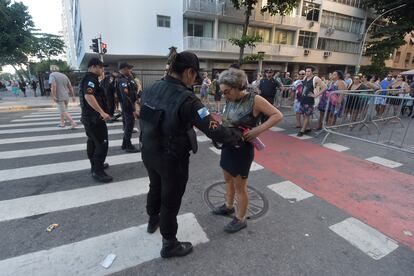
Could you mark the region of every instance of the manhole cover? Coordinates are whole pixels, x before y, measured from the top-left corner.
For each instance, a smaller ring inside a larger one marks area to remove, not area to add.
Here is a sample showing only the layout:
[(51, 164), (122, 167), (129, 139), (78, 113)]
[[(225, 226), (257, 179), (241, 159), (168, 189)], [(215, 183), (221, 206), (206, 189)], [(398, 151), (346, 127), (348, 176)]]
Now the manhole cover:
[[(247, 186), (249, 198), (249, 204), (247, 214), (247, 219), (256, 219), (260, 217), (266, 213), (268, 209), (268, 203), (264, 196), (257, 190), (251, 186)], [(226, 202), (225, 193), (226, 195), (226, 182), (219, 182), (213, 184), (207, 188), (204, 194), (204, 199), (208, 206), (212, 209), (216, 207), (220, 206)], [(236, 209), (237, 207), (237, 197), (235, 200)]]

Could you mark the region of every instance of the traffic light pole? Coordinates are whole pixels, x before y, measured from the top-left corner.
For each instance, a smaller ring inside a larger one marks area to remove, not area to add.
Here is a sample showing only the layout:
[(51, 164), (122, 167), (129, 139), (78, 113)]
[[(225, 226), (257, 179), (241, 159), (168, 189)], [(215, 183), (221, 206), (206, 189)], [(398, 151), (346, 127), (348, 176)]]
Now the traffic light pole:
[(99, 44), (100, 52), (99, 50), (100, 59), (103, 63), (104, 62), (103, 57), (103, 55), (101, 47), (102, 43), (102, 38), (100, 33), (98, 40), (99, 38)]

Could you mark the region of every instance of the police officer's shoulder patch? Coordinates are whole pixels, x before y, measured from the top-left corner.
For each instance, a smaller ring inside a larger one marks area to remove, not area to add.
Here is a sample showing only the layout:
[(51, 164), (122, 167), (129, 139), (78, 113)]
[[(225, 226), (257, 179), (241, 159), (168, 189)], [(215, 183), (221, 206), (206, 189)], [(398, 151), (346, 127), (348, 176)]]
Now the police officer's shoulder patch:
[(196, 112), (199, 114), (199, 115), (201, 119), (203, 119), (208, 116), (210, 115), (209, 110), (205, 107), (201, 108)]
[(87, 85), (89, 87), (95, 88), (95, 84), (91, 81), (89, 81)]

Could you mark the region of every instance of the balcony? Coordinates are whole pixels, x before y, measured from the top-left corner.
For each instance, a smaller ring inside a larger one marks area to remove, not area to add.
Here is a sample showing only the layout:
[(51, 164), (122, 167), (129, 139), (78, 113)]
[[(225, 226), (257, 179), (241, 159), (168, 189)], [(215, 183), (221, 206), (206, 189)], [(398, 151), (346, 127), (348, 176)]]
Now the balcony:
[(295, 30), (304, 28), (306, 23), (306, 18), (302, 16), (298, 15), (291, 15), (287, 16), (275, 15), (274, 18), (274, 23), (279, 26), (276, 27), (281, 28)]
[(184, 7), (183, 8), (184, 14), (193, 14), (197, 15), (201, 13), (203, 14), (212, 15), (221, 15), (223, 12), (223, 7), (224, 3), (220, 2), (213, 2), (202, 0), (184, 0), (183, 3), (184, 3)]
[[(186, 50), (209, 52), (233, 53), (235, 54), (239, 52), (239, 47), (235, 46), (225, 39), (217, 39), (202, 37), (184, 37), (183, 45), (183, 49)], [(246, 47), (245, 52), (247, 54), (257, 53), (262, 50), (266, 55), (277, 56), (283, 56), (292, 57), (299, 56), (303, 52), (303, 48), (301, 47), (290, 45), (269, 44), (267, 43), (258, 43), (255, 48)]]

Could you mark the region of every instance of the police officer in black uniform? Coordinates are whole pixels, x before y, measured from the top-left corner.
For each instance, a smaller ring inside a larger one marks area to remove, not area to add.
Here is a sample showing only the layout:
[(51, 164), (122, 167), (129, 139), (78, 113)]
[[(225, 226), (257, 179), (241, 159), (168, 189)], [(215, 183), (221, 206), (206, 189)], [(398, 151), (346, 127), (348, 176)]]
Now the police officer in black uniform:
[(103, 88), (99, 84), (98, 77), (103, 74), (103, 62), (97, 58), (92, 58), (88, 64), (88, 71), (81, 81), (79, 93), (81, 110), (82, 108), (81, 121), (84, 126), (86, 134), (88, 138), (87, 143), (87, 154), (91, 164), (92, 177), (100, 182), (106, 183), (111, 181), (114, 179), (105, 173), (104, 169), (108, 167), (108, 164), (104, 162), (106, 158), (108, 149), (108, 132), (106, 122), (111, 118), (107, 111), (104, 92)]
[(198, 77), (199, 63), (197, 56), (190, 52), (182, 52), (171, 55), (170, 66), (167, 75), (147, 89), (143, 90), (141, 98), (140, 125), (141, 129), (142, 159), (148, 173), (150, 181), (150, 188), (147, 198), (147, 212), (149, 216), (149, 221), (147, 231), (153, 234), (160, 225), (160, 231), (163, 238), (163, 245), (160, 253), (162, 257), (167, 258), (177, 256), (185, 256), (193, 250), (190, 242), (183, 242), (177, 241), (176, 236), (178, 226), (176, 217), (179, 211), (182, 197), (184, 193), (188, 179), (189, 161), (189, 150), (197, 151), (197, 144), (196, 135), (193, 126), (195, 126), (215, 141), (235, 146), (243, 141), (241, 130), (223, 127), (210, 117), (208, 110), (188, 87), (192, 86)]
[(126, 63), (121, 63), (119, 67), (119, 71), (120, 75), (117, 82), (118, 90), (121, 97), (122, 115), (123, 118), (124, 134), (122, 146), (122, 149), (129, 153), (135, 153), (140, 151), (136, 147), (131, 144), (131, 138), (133, 131), (135, 123), (135, 119), (137, 116), (136, 112), (137, 96), (137, 85), (134, 80), (132, 76), (132, 71), (133, 65)]

